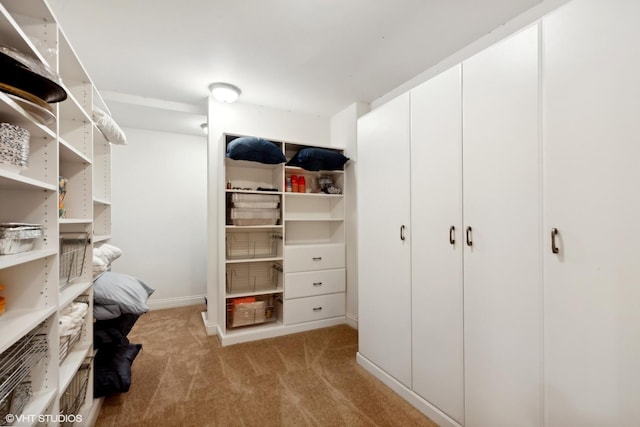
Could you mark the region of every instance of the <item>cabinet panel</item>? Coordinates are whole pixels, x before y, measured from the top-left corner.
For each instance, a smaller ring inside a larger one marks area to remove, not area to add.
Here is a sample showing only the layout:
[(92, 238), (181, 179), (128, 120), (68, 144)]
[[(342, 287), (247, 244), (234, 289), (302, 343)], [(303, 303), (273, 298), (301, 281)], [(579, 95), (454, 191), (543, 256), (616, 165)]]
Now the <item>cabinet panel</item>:
[(316, 271), (310, 272), (292, 273), (286, 274), (285, 281), (287, 285), (285, 295), (285, 299), (290, 299), (345, 291), (345, 269), (336, 269), (332, 270)]
[[(638, 191), (640, 147), (637, 140), (640, 130), (638, 116), (640, 53), (634, 41), (639, 39), (638, 19), (640, 6), (639, 2), (616, 0), (606, 1), (583, 0), (572, 2), (544, 19), (544, 183), (545, 381), (545, 421), (548, 426), (578, 427), (591, 426), (640, 426), (640, 407), (636, 404), (640, 391), (640, 313), (638, 309), (640, 267), (635, 239), (640, 233), (640, 195)], [(557, 228), (559, 254), (551, 254), (551, 228)]]
[(411, 197), (412, 245), (411, 249), (412, 269), (412, 308), (413, 390), (461, 424), (463, 419), (462, 251), (463, 247), (462, 218), (462, 145), (461, 66), (458, 65), (425, 83), (411, 92)]
[(284, 310), (285, 324), (293, 324), (324, 319), (341, 316), (345, 316), (345, 297), (344, 293), (337, 293), (335, 294), (323, 295), (305, 298), (301, 298), (292, 300), (285, 300), (284, 305)]
[(340, 268), (345, 268), (345, 253), (344, 244), (320, 244), (316, 245), (303, 245), (285, 246), (285, 272), (291, 272), (322, 270)]
[(410, 137), (409, 94), (405, 94), (387, 103), (358, 120), (358, 228), (358, 276), (359, 350), (360, 354), (407, 386), (411, 387), (411, 337), (410, 232), (408, 228), (410, 220)]
[(463, 197), (464, 227), (471, 227), (470, 237), (471, 246), (465, 245), (464, 271), (465, 426), (539, 426), (541, 422), (541, 315), (540, 172), (538, 78), (538, 28), (532, 27), (487, 49), (463, 63)]

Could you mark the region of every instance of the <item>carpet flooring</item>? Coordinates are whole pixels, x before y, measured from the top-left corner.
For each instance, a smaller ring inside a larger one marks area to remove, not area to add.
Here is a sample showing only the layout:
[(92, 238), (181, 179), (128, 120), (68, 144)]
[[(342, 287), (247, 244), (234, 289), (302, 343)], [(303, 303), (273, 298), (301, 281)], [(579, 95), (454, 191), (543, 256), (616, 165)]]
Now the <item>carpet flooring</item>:
[(205, 310), (202, 305), (181, 308), (153, 311), (142, 316), (129, 335), (131, 343), (143, 343), (143, 348), (132, 366), (132, 385), (129, 392), (106, 398), (96, 423), (97, 427), (156, 426), (249, 426), (423, 426), (432, 427), (436, 425), (359, 366), (355, 359), (357, 348), (357, 331), (344, 325), (259, 341), (222, 347), (217, 338), (206, 336), (200, 313)]

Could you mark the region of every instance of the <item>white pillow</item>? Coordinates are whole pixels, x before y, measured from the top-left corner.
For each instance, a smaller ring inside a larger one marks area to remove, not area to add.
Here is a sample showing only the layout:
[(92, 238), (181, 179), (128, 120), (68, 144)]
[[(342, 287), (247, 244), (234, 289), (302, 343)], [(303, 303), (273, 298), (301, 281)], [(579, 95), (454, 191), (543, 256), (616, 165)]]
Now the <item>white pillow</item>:
[(127, 143), (125, 134), (122, 130), (109, 114), (95, 106), (93, 108), (93, 119), (97, 127), (104, 135), (108, 141), (114, 144), (126, 145)]

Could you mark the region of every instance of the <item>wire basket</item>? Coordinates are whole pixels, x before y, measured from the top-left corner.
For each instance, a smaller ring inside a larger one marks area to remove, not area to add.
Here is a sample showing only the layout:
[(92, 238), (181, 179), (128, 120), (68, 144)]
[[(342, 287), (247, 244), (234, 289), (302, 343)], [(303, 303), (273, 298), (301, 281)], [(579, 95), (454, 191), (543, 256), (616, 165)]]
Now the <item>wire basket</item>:
[(226, 251), (227, 259), (242, 259), (261, 258), (276, 257), (278, 254), (278, 240), (282, 240), (282, 233), (268, 230), (260, 231), (247, 231), (227, 232), (226, 237)]
[(75, 279), (82, 276), (86, 257), (86, 250), (87, 246), (90, 241), (88, 232), (82, 233), (60, 233), (60, 286), (63, 287)]
[(234, 294), (248, 292), (275, 290), (280, 286), (281, 280), (282, 267), (279, 263), (265, 262), (256, 262), (252, 263), (239, 263), (227, 264), (226, 269), (226, 280), (227, 292)]
[[(8, 414), (16, 415), (20, 415), (32, 396), (32, 392), (31, 381), (23, 381), (14, 388), (8, 395), (0, 401), (0, 420), (6, 422)], [(10, 423), (6, 425), (11, 425), (14, 423)]]
[[(59, 360), (61, 364), (80, 340), (85, 328), (85, 324), (86, 312), (81, 319), (80, 327), (71, 334), (67, 335), (61, 335), (59, 338)], [(81, 295), (73, 301), (78, 302), (89, 304), (89, 299), (88, 295)]]
[(272, 295), (263, 296), (244, 298), (236, 298), (228, 299), (226, 304), (227, 314), (227, 328), (234, 328), (278, 321), (277, 320), (277, 312), (275, 309), (276, 298)]
[(31, 370), (48, 352), (48, 342), (45, 329), (45, 324), (42, 323), (24, 336), (1, 354), (0, 355), (0, 401), (4, 402), (6, 400), (12, 401), (15, 397), (15, 393), (28, 376)]
[[(65, 392), (60, 399), (60, 415), (73, 415), (77, 414), (84, 403), (86, 399), (88, 384), (90, 376), (92, 357), (88, 357), (79, 368), (70, 383)], [(67, 421), (60, 424), (61, 427), (71, 426), (75, 423), (72, 421)]]

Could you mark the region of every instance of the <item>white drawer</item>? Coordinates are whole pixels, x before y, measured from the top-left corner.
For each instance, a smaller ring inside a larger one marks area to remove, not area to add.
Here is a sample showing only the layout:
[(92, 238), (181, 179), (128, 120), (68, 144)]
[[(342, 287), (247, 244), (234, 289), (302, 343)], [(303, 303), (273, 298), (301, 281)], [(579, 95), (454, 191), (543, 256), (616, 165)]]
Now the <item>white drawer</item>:
[(292, 273), (285, 274), (285, 298), (288, 299), (312, 296), (345, 291), (345, 269), (335, 269), (333, 270), (326, 270)]
[(284, 254), (285, 264), (285, 272), (298, 272), (320, 270), (336, 269), (345, 267), (345, 248), (343, 243), (338, 244), (296, 245), (285, 246)]
[(345, 293), (339, 293), (335, 294), (323, 295), (318, 296), (288, 300), (284, 300), (284, 324), (293, 324), (318, 320), (341, 316), (345, 316)]

